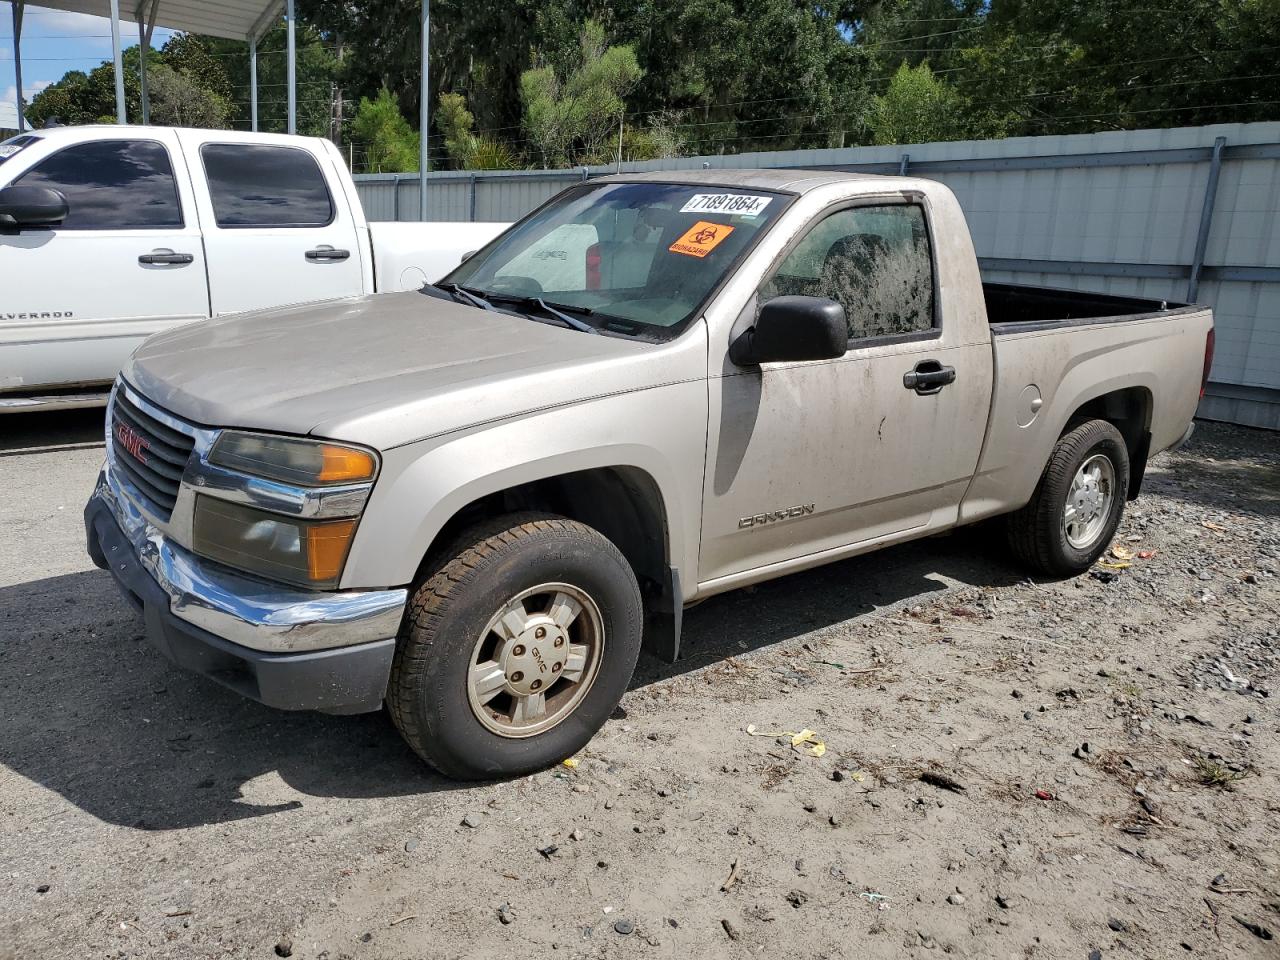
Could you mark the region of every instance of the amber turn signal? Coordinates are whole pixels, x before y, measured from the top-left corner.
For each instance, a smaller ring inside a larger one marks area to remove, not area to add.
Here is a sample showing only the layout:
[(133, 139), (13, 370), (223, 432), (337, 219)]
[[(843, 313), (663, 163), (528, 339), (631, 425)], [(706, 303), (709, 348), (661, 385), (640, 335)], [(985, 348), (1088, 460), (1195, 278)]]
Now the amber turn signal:
[(372, 455), (364, 450), (326, 444), (321, 447), (321, 467), (316, 478), (322, 483), (356, 482), (373, 478), (376, 469), (376, 463)]
[(355, 519), (313, 525), (307, 530), (305, 538), (309, 575), (312, 582), (336, 582), (341, 572), (356, 523)]

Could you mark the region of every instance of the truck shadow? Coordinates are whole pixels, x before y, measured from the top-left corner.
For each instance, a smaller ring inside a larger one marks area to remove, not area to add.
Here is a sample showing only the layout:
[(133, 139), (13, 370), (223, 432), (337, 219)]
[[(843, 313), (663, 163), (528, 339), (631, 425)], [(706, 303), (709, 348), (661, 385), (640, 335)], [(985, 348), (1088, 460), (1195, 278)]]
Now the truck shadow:
[[(412, 754), (383, 714), (344, 717), (278, 712), (245, 700), (203, 679), (172, 668), (153, 651), (107, 574), (92, 570), (0, 589), (0, 688), (6, 692), (0, 707), (0, 764), (106, 822), (143, 830), (169, 830), (237, 821), (301, 807), (296, 795), (357, 800), (467, 789), (434, 774)], [(948, 537), (883, 552), (709, 600), (686, 616), (684, 659), (673, 665), (643, 657), (632, 689), (698, 668), (723, 657), (790, 640), (826, 626), (857, 619), (887, 604), (944, 590), (946, 578), (967, 583), (1006, 584), (1019, 578), (1015, 572), (979, 555), (966, 540)]]
[(24, 455), (37, 451), (52, 452), (98, 446), (104, 443), (105, 412), (102, 407), (85, 409), (4, 415), (4, 429), (0, 434), (0, 457)]

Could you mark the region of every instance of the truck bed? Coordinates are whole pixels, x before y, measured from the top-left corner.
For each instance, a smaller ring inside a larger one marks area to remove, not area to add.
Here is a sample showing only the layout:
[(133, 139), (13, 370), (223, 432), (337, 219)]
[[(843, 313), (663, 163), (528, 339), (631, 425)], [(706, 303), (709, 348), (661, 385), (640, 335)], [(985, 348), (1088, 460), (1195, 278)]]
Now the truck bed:
[(1084, 323), (1111, 322), (1173, 311), (1187, 306), (1163, 300), (1111, 295), (1068, 289), (992, 282), (983, 282), (983, 290), (989, 323), (1003, 331), (1026, 329), (1028, 325), (1043, 327), (1047, 325), (1076, 325)]

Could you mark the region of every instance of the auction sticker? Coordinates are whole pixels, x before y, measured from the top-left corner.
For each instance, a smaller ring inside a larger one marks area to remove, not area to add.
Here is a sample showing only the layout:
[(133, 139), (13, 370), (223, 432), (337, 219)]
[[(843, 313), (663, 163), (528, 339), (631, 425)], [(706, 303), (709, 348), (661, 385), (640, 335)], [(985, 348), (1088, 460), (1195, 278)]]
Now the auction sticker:
[(707, 213), (721, 213), (753, 218), (761, 214), (773, 198), (764, 196), (733, 194), (696, 194), (681, 208), (680, 212)]
[(703, 258), (732, 233), (735, 227), (704, 221), (699, 221), (668, 248), (670, 252)]

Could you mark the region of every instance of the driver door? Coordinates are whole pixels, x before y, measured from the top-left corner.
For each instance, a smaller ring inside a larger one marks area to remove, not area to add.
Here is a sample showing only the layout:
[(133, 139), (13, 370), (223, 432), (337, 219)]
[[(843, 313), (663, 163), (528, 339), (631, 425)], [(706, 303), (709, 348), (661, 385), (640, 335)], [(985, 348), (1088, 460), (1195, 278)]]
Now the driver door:
[[(849, 326), (849, 352), (837, 360), (763, 364), (753, 369), (729, 368), (728, 375), (711, 381), (711, 412), (699, 576), (702, 585), (802, 559), (816, 563), (850, 548), (953, 522), (959, 503), (976, 466), (985, 431), (991, 375), (990, 345), (961, 343), (940, 299), (927, 213), (920, 203), (878, 202), (830, 210), (786, 251), (758, 290), (758, 303), (785, 294), (827, 297), (843, 304)], [(921, 367), (954, 369), (955, 381), (934, 390), (907, 387), (903, 376)]]

